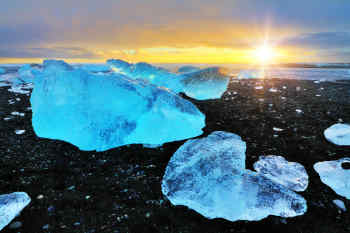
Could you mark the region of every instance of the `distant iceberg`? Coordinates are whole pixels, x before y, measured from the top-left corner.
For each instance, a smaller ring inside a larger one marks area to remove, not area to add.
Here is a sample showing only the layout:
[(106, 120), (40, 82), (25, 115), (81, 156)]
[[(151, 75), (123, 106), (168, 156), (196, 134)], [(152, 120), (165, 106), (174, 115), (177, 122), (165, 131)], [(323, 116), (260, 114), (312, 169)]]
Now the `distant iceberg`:
[(153, 66), (147, 63), (139, 63), (133, 64), (120, 60), (111, 59), (106, 62), (109, 64), (114, 72), (125, 75), (133, 79), (141, 79), (160, 87), (165, 87), (176, 93), (184, 92), (188, 96), (200, 100), (213, 99), (220, 98), (226, 90), (229, 83), (229, 78), (228, 71), (222, 68), (215, 67), (182, 74), (176, 74), (162, 68)]
[(171, 92), (140, 80), (133, 80), (122, 74), (110, 74), (98, 75), (78, 68), (74, 68), (63, 61), (44, 61), (44, 71), (34, 80), (35, 86), (30, 99), (33, 113), (32, 122), (35, 133), (40, 137), (67, 141), (77, 146), (82, 150), (91, 150), (102, 151), (128, 144), (162, 144), (173, 141), (186, 139), (200, 135), (205, 124), (205, 116), (190, 102)]
[(225, 132), (217, 131), (204, 138), (189, 140), (177, 150), (171, 158), (165, 172), (162, 182), (162, 192), (170, 201), (174, 205), (184, 205), (194, 210), (208, 218), (224, 218), (230, 221), (244, 220), (257, 221), (272, 215), (284, 217), (292, 217), (304, 214), (307, 209), (306, 199), (281, 185), (276, 183), (262, 175), (258, 173), (245, 169), (245, 158), (246, 144), (238, 135)]
[(6, 72), (6, 70), (5, 69), (0, 67), (0, 75), (3, 74), (7, 73)]
[(177, 73), (186, 73), (195, 72), (200, 70), (200, 68), (193, 66), (183, 66), (179, 68), (178, 67)]

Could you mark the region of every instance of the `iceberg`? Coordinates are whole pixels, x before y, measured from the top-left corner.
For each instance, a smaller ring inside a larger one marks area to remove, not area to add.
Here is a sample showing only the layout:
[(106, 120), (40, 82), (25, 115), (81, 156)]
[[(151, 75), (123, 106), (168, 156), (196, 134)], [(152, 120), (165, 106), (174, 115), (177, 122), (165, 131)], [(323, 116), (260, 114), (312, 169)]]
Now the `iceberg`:
[(10, 223), (14, 218), (18, 216), (23, 209), (29, 204), (31, 200), (27, 193), (21, 192), (13, 192), (15, 193), (0, 195), (0, 231)]
[(241, 71), (240, 71), (237, 77), (239, 79), (260, 79), (265, 77), (265, 75), (264, 71), (252, 70), (243, 70)]
[(18, 72), (19, 76), (19, 79), (24, 83), (32, 83), (34, 82), (34, 78), (35, 76), (40, 74), (41, 73), (41, 69), (37, 66), (33, 66), (29, 64), (27, 64), (19, 68)]
[(172, 73), (162, 68), (156, 67), (146, 63), (139, 63), (133, 64), (120, 60), (111, 59), (106, 62), (109, 64), (114, 72), (125, 75), (133, 79), (141, 79), (160, 87), (165, 87), (176, 93), (184, 92), (188, 96), (195, 99), (202, 100), (220, 98), (222, 94), (226, 91), (229, 81), (228, 71), (226, 69), (215, 67), (204, 69), (189, 73), (179, 74)]
[(217, 67), (208, 68), (204, 69), (194, 72), (184, 74), (181, 80), (182, 87), (182, 91), (188, 96), (195, 99), (199, 100), (203, 100), (221, 98), (222, 94), (226, 91), (229, 83), (228, 71), (226, 69)]
[(200, 68), (193, 66), (183, 66), (179, 68), (178, 67), (177, 73), (186, 73), (195, 72), (200, 70)]
[(167, 166), (162, 182), (162, 192), (170, 201), (174, 205), (184, 205), (196, 211), (209, 219), (218, 218), (224, 218), (230, 221), (244, 220), (257, 221), (262, 219), (270, 215), (275, 215), (285, 217), (292, 217), (304, 214), (307, 208), (306, 202), (304, 198), (283, 186), (278, 184), (258, 173), (245, 169), (245, 159), (246, 143), (236, 134), (219, 131), (215, 131), (206, 138), (189, 140), (174, 153)]
[(278, 183), (292, 190), (297, 191), (305, 191), (308, 185), (308, 175), (305, 169), (301, 164), (294, 162), (289, 162), (281, 156), (268, 155), (270, 156), (260, 156), (258, 161), (254, 163), (253, 168), (260, 174), (270, 179), (276, 183)]
[(6, 73), (5, 69), (0, 67), (0, 75), (3, 74), (5, 74)]
[(350, 146), (350, 126), (349, 124), (345, 124), (337, 123), (328, 128), (324, 131), (324, 135), (327, 140), (337, 145), (346, 146)]
[(35, 79), (34, 88), (30, 99), (33, 113), (32, 122), (35, 133), (40, 137), (62, 140), (74, 144), (82, 150), (90, 150), (103, 151), (120, 146), (130, 144), (163, 144), (168, 142), (186, 139), (200, 135), (205, 124), (205, 117), (193, 104), (168, 90), (154, 86), (141, 80), (133, 80), (121, 74), (94, 74), (78, 68), (74, 69), (69, 65), (60, 61), (44, 61), (44, 71)]
[(343, 158), (338, 160), (332, 161), (319, 162), (314, 165), (314, 168), (320, 176), (322, 182), (334, 190), (337, 194), (342, 196), (350, 200), (350, 158)]
[(99, 72), (110, 72), (111, 70), (110, 66), (106, 64), (83, 64), (76, 66), (79, 68), (87, 71), (90, 72), (98, 73)]

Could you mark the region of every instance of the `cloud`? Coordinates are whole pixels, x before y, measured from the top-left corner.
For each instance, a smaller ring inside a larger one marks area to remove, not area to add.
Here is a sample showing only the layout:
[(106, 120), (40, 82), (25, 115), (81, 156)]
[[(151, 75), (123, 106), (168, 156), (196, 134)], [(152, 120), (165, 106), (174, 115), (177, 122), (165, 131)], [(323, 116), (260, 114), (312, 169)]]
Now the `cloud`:
[(348, 32), (322, 32), (318, 33), (312, 33), (302, 34), (294, 37), (288, 38), (281, 42), (282, 45), (289, 46), (293, 46), (306, 48), (321, 49), (328, 49), (343, 48), (350, 47), (350, 33)]
[(0, 57), (7, 58), (99, 58), (99, 55), (93, 52), (83, 48), (73, 47), (53, 47), (51, 48), (16, 48), (4, 49), (0, 49)]

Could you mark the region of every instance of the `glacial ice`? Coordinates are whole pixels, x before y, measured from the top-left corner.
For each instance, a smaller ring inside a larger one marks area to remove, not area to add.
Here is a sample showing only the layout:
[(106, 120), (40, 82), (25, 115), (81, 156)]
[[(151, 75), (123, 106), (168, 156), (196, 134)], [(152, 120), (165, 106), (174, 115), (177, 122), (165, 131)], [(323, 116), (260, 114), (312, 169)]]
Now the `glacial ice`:
[(101, 72), (109, 72), (111, 70), (109, 65), (105, 64), (82, 64), (77, 67), (84, 70), (85, 70), (89, 72), (96, 72), (94, 73)]
[(224, 218), (231, 221), (243, 220), (258, 221), (270, 215), (275, 215), (285, 217), (292, 217), (304, 214), (307, 208), (306, 202), (304, 198), (283, 186), (274, 182), (258, 173), (245, 169), (245, 158), (246, 144), (238, 135), (231, 133), (216, 131), (205, 138), (189, 140), (174, 153), (166, 169), (162, 182), (162, 192), (170, 201), (174, 205), (184, 205), (194, 210), (208, 218)]
[(275, 182), (280, 184), (292, 190), (297, 191), (305, 191), (308, 185), (308, 175), (305, 169), (301, 164), (294, 162), (289, 162), (281, 156), (268, 155), (270, 156), (260, 156), (258, 161), (254, 163), (253, 168), (260, 174), (270, 179)]
[(0, 67), (0, 75), (6, 73), (5, 69)]
[(345, 164), (350, 165), (350, 158), (343, 158), (338, 160), (332, 161), (319, 162), (314, 165), (314, 168), (320, 176), (322, 182), (334, 190), (337, 194), (342, 196), (348, 199), (350, 199), (350, 169), (346, 169), (342, 167)]
[(111, 59), (106, 62), (111, 66), (113, 71), (117, 73), (123, 74), (133, 79), (140, 79), (145, 80), (159, 87), (165, 87), (176, 93), (184, 92), (188, 96), (195, 99), (202, 100), (220, 98), (221, 96), (226, 90), (229, 83), (229, 78), (225, 69), (217, 67), (208, 68), (189, 73), (179, 74), (172, 73), (162, 68), (156, 67), (146, 63), (141, 63), (131, 64), (121, 60), (115, 60)]
[(327, 140), (337, 145), (346, 146), (350, 146), (350, 126), (349, 124), (345, 124), (337, 123), (328, 128), (324, 131), (324, 135)]
[(34, 78), (35, 76), (40, 74), (41, 72), (40, 68), (36, 66), (33, 66), (29, 64), (28, 64), (19, 68), (18, 72), (19, 76), (19, 79), (24, 83), (32, 83), (34, 82)]
[(265, 75), (263, 71), (253, 70), (243, 70), (241, 71), (240, 71), (237, 77), (239, 79), (257, 79), (264, 78)]
[(338, 199), (334, 199), (336, 200), (333, 200), (333, 202), (341, 211), (346, 212), (347, 210), (345, 205), (343, 201)]
[(226, 90), (229, 83), (229, 79), (227, 75), (227, 70), (217, 67), (208, 68), (204, 69), (194, 72), (183, 74), (183, 78), (181, 78), (182, 90), (187, 96), (200, 100), (203, 100), (220, 98)]
[(29, 204), (31, 200), (29, 196), (26, 193), (22, 192), (15, 192), (15, 193), (0, 195), (0, 231), (10, 223), (15, 217), (19, 215), (22, 210)]
[(200, 135), (205, 124), (205, 116), (190, 102), (169, 91), (144, 82), (140, 80), (133, 80), (121, 74), (94, 74), (78, 68), (74, 69), (67, 64), (59, 61), (44, 61), (44, 72), (35, 79), (35, 86), (30, 99), (33, 113), (32, 122), (35, 133), (40, 137), (63, 140), (78, 146), (82, 150), (93, 150), (102, 151), (128, 144), (162, 144), (167, 142), (186, 139)]
[(186, 73), (195, 72), (200, 70), (200, 68), (193, 66), (183, 66), (179, 68), (178, 67), (177, 73)]

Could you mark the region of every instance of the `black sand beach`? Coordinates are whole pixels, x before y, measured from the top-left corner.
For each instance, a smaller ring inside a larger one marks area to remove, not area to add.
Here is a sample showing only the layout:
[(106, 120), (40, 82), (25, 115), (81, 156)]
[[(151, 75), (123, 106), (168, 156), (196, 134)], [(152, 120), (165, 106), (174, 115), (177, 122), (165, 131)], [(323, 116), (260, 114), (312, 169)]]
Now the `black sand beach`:
[[(350, 147), (337, 146), (327, 142), (322, 133), (326, 128), (339, 121), (350, 122), (350, 83), (337, 83), (272, 79), (274, 80), (251, 80), (233, 81), (221, 99), (206, 101), (191, 100), (206, 116), (206, 126), (203, 137), (216, 130), (237, 133), (247, 144), (247, 168), (252, 169), (252, 164), (257, 160), (259, 155), (283, 155), (287, 160), (298, 162), (304, 165), (309, 175), (310, 184), (307, 190), (300, 194), (307, 200), (308, 210), (305, 215), (287, 219), (271, 216), (259, 222), (249, 222), (245, 221), (231, 222), (222, 219), (208, 220), (188, 208), (172, 206), (163, 196), (160, 188), (161, 180), (170, 157), (185, 141), (169, 143), (160, 148), (148, 149), (140, 145), (125, 146), (100, 153), (79, 151), (76, 147), (64, 142), (39, 138), (34, 134), (31, 124), (31, 114), (29, 96), (7, 92), (8, 87), (0, 87), (0, 194), (23, 191), (30, 195), (32, 201), (14, 221), (20, 221), (23, 225), (17, 229), (4, 228), (3, 233), (17, 232), (26, 233), (53, 232), (74, 232), (99, 233), (103, 232), (138, 233), (179, 233), (206, 232), (210, 233), (243, 232), (324, 233), (341, 233), (350, 232), (350, 210), (342, 212), (332, 203), (334, 199), (342, 199), (349, 210), (350, 201), (338, 195), (320, 181), (318, 174), (313, 169), (314, 163), (327, 160), (335, 160), (350, 155)], [(11, 112), (25, 112), (25, 116), (12, 116)], [(17, 129), (27, 131), (21, 135), (14, 134)], [(284, 130), (279, 132), (273, 131), (274, 126)], [(271, 92), (269, 88), (276, 88), (278, 92)], [(14, 104), (8, 104), (10, 99), (14, 100)], [(5, 121), (6, 116), (13, 118)], [(256, 90), (255, 86), (264, 86)]]

